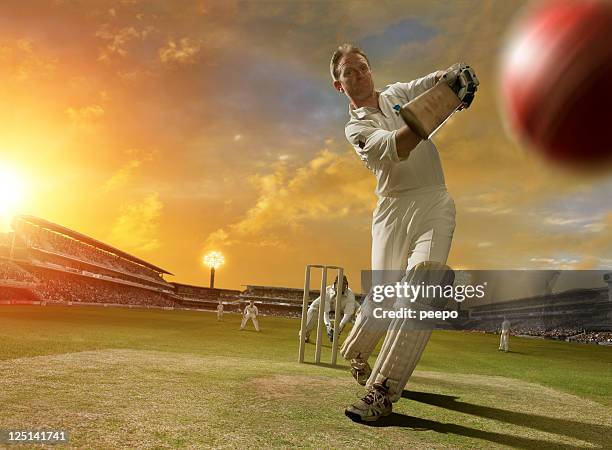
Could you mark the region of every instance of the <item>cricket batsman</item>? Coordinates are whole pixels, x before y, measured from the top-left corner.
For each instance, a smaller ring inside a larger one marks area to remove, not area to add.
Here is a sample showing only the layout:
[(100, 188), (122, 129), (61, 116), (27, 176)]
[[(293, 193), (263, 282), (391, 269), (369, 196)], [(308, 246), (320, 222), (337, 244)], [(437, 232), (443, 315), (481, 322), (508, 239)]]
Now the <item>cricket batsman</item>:
[(504, 315), (504, 319), (501, 326), (500, 343), (498, 350), (506, 352), (510, 351), (509, 350), (509, 339), (511, 323)]
[[(365, 53), (355, 45), (343, 44), (332, 56), (330, 68), (334, 88), (348, 98), (350, 119), (345, 127), (345, 134), (360, 158), (377, 179), (376, 193), (378, 200), (372, 220), (372, 270), (404, 273), (405, 282), (417, 284), (426, 280), (443, 284), (452, 283), (453, 273), (446, 265), (455, 226), (455, 204), (447, 190), (438, 150), (429, 138), (456, 110), (470, 107), (478, 82), (468, 65), (455, 65), (445, 71), (438, 71), (406, 83), (395, 83), (375, 91), (370, 63)], [(358, 383), (367, 387), (364, 397), (346, 408), (345, 414), (354, 421), (373, 421), (392, 413), (392, 402), (397, 402), (431, 335), (431, 327), (416, 326), (411, 319), (379, 319), (372, 314), (374, 305), (371, 292), (365, 299), (356, 322), (341, 349), (341, 353), (351, 364), (351, 372)], [(373, 369), (369, 367), (368, 359), (383, 334), (385, 339)], [(434, 268), (439, 279), (431, 280)], [(384, 284), (400, 280), (384, 279)]]
[(255, 306), (253, 301), (251, 300), (245, 308), (243, 313), (243, 317), (241, 325), (240, 330), (244, 330), (245, 326), (249, 319), (251, 319), (256, 331), (259, 332), (260, 330), (257, 317), (258, 315), (258, 308)]
[[(338, 334), (339, 336), (346, 325), (352, 318), (358, 306), (353, 292), (349, 287), (348, 279), (345, 275), (343, 278), (343, 285), (339, 300), (339, 307), (343, 314), (342, 318), (339, 325)], [(326, 327), (329, 340), (333, 342), (333, 335), (334, 331), (331, 325), (330, 312), (335, 309), (336, 297), (337, 297), (336, 288), (338, 281), (337, 275), (334, 283), (326, 287), (327, 299), (324, 304), (324, 322)], [(309, 343), (310, 334), (316, 325), (321, 301), (321, 295), (309, 306), (307, 313), (307, 321), (305, 335), (305, 341)], [(336, 317), (335, 321), (338, 322), (340, 312), (335, 312)]]

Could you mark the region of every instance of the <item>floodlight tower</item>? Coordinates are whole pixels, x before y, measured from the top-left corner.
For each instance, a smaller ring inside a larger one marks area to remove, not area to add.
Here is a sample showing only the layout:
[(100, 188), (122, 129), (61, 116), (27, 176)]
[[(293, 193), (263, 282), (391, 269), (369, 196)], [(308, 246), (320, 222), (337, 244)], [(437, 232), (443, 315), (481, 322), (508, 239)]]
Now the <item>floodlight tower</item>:
[(214, 283), (215, 269), (222, 265), (224, 262), (224, 257), (221, 253), (216, 251), (209, 252), (204, 258), (204, 262), (210, 269), (210, 288), (214, 288)]

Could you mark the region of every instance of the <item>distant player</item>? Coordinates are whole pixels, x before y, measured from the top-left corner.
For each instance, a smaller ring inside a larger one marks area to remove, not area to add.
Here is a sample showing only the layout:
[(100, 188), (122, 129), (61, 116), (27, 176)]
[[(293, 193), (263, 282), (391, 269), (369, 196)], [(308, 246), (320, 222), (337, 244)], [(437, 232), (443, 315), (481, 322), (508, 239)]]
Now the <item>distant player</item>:
[[(345, 275), (343, 278), (343, 286), (339, 304), (340, 310), (344, 313), (339, 325), (338, 335), (340, 335), (346, 325), (354, 315), (357, 308), (359, 306), (352, 291), (349, 287), (348, 279)], [(337, 276), (334, 283), (326, 288), (327, 294), (327, 300), (324, 306), (324, 322), (326, 327), (329, 340), (333, 342), (333, 329), (331, 325), (330, 315), (330, 311), (335, 310), (336, 294), (336, 288), (338, 281)], [(306, 342), (309, 342), (310, 334), (316, 325), (321, 299), (320, 295), (310, 306), (307, 313), (306, 336)], [(335, 312), (336, 324), (339, 318), (339, 312)]]
[(224, 309), (222, 301), (219, 301), (217, 308), (217, 317), (218, 321), (222, 321), (223, 319), (223, 315)]
[(509, 341), (510, 329), (511, 323), (504, 315), (504, 319), (502, 323), (499, 349), (497, 350), (507, 352), (509, 351)]
[(245, 308), (243, 313), (243, 317), (241, 325), (240, 330), (244, 330), (246, 324), (249, 319), (253, 320), (252, 321), (256, 331), (258, 332), (260, 331), (258, 322), (257, 318), (258, 314), (258, 308), (255, 306), (253, 301), (251, 300)]

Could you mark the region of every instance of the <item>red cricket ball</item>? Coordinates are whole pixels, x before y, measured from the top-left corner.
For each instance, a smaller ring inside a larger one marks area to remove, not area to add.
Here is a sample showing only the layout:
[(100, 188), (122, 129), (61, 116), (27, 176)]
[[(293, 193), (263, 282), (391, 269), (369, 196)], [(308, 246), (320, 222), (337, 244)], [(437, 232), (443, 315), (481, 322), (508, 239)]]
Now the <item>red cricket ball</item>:
[(550, 160), (571, 167), (593, 167), (612, 162), (612, 3), (604, 0), (549, 1), (532, 8), (516, 23), (501, 64), (501, 96), (504, 110), (510, 127), (517, 135)]

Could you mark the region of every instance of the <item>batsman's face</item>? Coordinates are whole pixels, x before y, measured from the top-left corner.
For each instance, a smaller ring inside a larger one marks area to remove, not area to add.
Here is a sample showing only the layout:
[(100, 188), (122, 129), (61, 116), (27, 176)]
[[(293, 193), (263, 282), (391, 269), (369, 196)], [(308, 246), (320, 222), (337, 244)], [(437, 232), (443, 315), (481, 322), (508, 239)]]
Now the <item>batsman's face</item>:
[(374, 94), (374, 85), (371, 71), (368, 62), (362, 55), (351, 53), (342, 58), (338, 66), (339, 79), (334, 82), (334, 86), (339, 90), (346, 93), (348, 97), (355, 101), (365, 100)]

